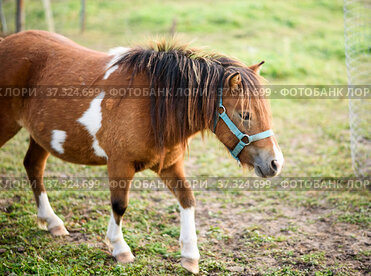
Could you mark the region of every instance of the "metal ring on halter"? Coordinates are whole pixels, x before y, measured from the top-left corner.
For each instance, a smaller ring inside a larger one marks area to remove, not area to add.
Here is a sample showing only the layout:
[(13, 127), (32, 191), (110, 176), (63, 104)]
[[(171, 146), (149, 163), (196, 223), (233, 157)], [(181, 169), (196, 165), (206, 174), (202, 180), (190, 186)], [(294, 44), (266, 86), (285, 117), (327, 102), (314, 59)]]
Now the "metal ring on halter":
[(225, 109), (224, 105), (221, 105), (218, 107), (223, 109), (223, 112), (221, 113), (218, 114), (220, 115), (225, 114), (226, 113), (226, 109)]
[[(243, 135), (241, 139), (239, 140), (246, 145), (245, 146), (249, 145), (251, 142), (249, 136), (250, 135), (244, 134)], [(248, 141), (248, 143), (245, 143), (242, 139), (245, 137), (247, 137)]]

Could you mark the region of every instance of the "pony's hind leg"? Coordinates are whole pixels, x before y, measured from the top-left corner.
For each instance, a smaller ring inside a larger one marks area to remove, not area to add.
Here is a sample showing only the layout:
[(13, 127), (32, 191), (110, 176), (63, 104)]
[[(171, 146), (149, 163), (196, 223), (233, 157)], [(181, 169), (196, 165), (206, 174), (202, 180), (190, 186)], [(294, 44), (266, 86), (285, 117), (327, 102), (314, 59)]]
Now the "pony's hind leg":
[(135, 171), (134, 167), (130, 164), (124, 163), (115, 158), (109, 158), (108, 165), (107, 167), (109, 176), (111, 197), (111, 202), (112, 210), (107, 232), (107, 238), (112, 247), (112, 254), (119, 263), (125, 264), (134, 261), (134, 257), (128, 245), (123, 237), (122, 229), (122, 219), (128, 205), (129, 197), (129, 191), (132, 179), (134, 177)]
[(180, 214), (181, 228), (180, 232), (181, 258), (181, 265), (190, 272), (197, 274), (199, 271), (199, 267), (198, 263), (200, 256), (197, 244), (197, 239), (195, 223), (195, 198), (192, 189), (186, 182), (183, 164), (183, 160), (181, 160), (168, 168), (161, 170), (160, 176), (166, 184), (170, 191), (175, 195), (179, 202), (180, 206)]
[(36, 201), (38, 209), (38, 223), (39, 227), (46, 229), (54, 236), (68, 235), (69, 234), (65, 227), (63, 222), (54, 212), (50, 205), (43, 182), (43, 175), (46, 163), (49, 153), (36, 143), (32, 137), (30, 137), (30, 144), (26, 155), (24, 159), (24, 166), (27, 172), (32, 188)]
[(14, 136), (16, 135), (21, 128), (18, 124), (14, 119), (13, 117), (13, 113), (11, 109), (11, 103), (10, 101), (6, 101), (6, 99), (0, 99), (0, 148), (8, 141)]

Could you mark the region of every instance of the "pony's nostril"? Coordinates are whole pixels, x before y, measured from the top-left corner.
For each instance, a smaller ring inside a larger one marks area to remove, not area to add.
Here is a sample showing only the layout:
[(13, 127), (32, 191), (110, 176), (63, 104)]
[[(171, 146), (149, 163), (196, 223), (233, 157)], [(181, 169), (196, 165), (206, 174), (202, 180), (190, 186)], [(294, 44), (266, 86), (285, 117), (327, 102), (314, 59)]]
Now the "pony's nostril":
[(275, 172), (278, 170), (278, 165), (279, 167), (278, 161), (274, 159), (275, 160), (272, 160), (270, 165), (272, 170)]

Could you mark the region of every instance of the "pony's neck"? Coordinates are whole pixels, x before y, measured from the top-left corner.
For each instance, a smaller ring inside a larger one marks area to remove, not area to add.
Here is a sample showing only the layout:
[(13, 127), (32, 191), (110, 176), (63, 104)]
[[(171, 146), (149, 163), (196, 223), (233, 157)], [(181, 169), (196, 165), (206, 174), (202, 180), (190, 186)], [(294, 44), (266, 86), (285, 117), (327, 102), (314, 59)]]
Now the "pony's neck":
[[(179, 111), (175, 110), (174, 111), (174, 118), (165, 117), (169, 120), (163, 123), (167, 126), (161, 129), (165, 130), (164, 141), (166, 146), (171, 145), (182, 144), (185, 146), (187, 145), (190, 138), (198, 133), (206, 131), (211, 130), (214, 124), (214, 119), (215, 110), (211, 110), (210, 112), (201, 111), (203, 110), (197, 104), (193, 107), (198, 109), (192, 110), (188, 112), (180, 107)], [(215, 109), (216, 104), (211, 106), (210, 105), (210, 109)], [(210, 114), (212, 115), (210, 120)], [(178, 116), (177, 119), (175, 116)]]
[(199, 133), (203, 133), (204, 131), (211, 130), (209, 127), (196, 127), (198, 128), (192, 127), (187, 127), (182, 134), (182, 136), (180, 135), (174, 135), (171, 137), (167, 137), (165, 140), (165, 145), (170, 147), (176, 145), (182, 144), (185, 146), (187, 146), (189, 139)]

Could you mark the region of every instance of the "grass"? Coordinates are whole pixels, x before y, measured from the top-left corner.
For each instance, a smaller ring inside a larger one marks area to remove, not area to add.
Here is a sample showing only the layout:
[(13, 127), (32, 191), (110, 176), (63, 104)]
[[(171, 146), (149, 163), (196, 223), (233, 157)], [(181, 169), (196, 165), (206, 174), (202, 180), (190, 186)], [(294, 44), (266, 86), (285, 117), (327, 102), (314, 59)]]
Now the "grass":
[[(273, 84), (346, 84), (343, 27), (342, 1), (275, 1), (271, 0), (257, 1), (153, 1), (87, 1), (86, 33), (79, 34), (79, 1), (52, 1), (56, 30), (81, 44), (94, 49), (104, 51), (116, 46), (134, 44), (156, 35), (168, 35), (174, 20), (180, 37), (184, 40), (193, 40), (196, 46), (206, 45), (211, 49), (234, 56), (251, 65), (265, 59), (262, 75)], [(368, 272), (370, 252), (367, 247), (370, 222), (370, 193), (366, 190), (359, 192), (293, 192), (197, 191), (197, 225), (201, 258), (200, 264), (201, 274), (324, 275), (362, 274)], [(65, 238), (54, 239), (36, 226), (36, 208), (31, 191), (0, 191), (0, 274), (107, 274), (148, 275), (187, 274), (179, 265), (179, 214), (176, 200), (167, 192), (132, 192), (130, 205), (125, 217), (123, 230), (125, 238), (136, 256), (136, 262), (126, 266), (117, 265), (109, 253), (104, 240), (110, 209), (108, 191), (70, 192), (48, 192), (53, 209), (65, 222), (72, 236)], [(271, 99), (275, 131), (286, 161), (282, 175), (297, 177), (352, 177), (348, 116), (348, 101), (344, 99), (308, 100), (286, 99)], [(240, 169), (220, 143), (211, 135), (202, 140), (198, 135), (192, 142), (186, 161), (187, 175), (198, 178), (206, 176), (239, 177), (253, 174)], [(0, 151), (0, 175), (13, 176), (25, 176), (22, 160), (27, 149), (28, 135), (23, 130)], [(107, 176), (105, 167), (78, 166), (50, 157), (46, 169), (46, 176), (78, 176), (101, 177)], [(31, 0), (26, 2), (26, 29), (46, 29), (41, 1)], [(9, 28), (14, 31), (14, 1), (4, 1), (4, 8)], [(154, 176), (149, 171), (139, 176)]]

